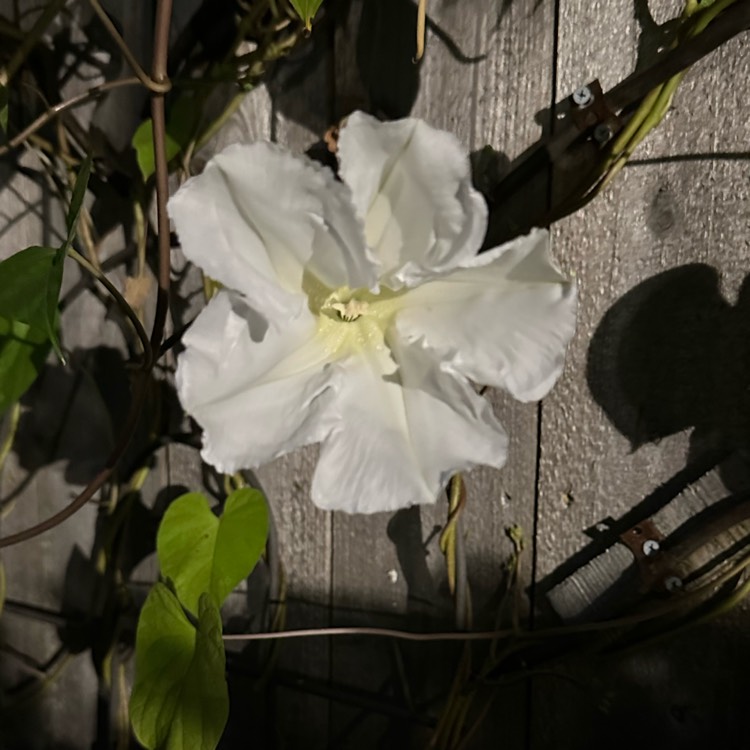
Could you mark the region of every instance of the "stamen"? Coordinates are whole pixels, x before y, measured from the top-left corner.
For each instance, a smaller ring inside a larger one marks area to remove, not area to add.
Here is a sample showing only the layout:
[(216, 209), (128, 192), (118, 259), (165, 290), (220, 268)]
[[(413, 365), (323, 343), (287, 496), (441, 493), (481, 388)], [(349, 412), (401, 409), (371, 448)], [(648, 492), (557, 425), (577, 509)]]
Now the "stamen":
[(340, 317), (346, 322), (351, 322), (356, 320), (367, 312), (369, 306), (367, 302), (361, 301), (356, 299), (352, 299), (345, 303), (339, 302), (330, 304), (330, 307), (338, 312)]

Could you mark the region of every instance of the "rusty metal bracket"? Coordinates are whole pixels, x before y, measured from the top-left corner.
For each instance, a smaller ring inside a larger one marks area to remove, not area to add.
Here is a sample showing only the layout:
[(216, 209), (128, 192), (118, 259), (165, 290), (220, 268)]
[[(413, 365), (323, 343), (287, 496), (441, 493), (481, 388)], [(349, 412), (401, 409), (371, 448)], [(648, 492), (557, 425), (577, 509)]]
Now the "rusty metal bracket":
[(596, 142), (603, 147), (623, 126), (623, 122), (616, 111), (612, 109), (598, 79), (594, 80), (580, 87), (558, 105), (556, 109), (557, 117), (566, 122), (561, 132), (547, 142), (545, 147), (550, 159), (554, 162), (564, 155), (579, 136), (590, 132)]
[(594, 80), (578, 89), (570, 97), (571, 103), (570, 114), (575, 125), (581, 133), (593, 128), (595, 140), (603, 145), (615, 134), (621, 130), (622, 122), (615, 111), (610, 107), (598, 79)]
[(682, 581), (673, 555), (663, 550), (661, 544), (665, 537), (658, 529), (652, 519), (645, 519), (620, 535), (620, 540), (631, 550), (639, 570), (644, 590), (659, 592), (673, 592), (682, 588)]

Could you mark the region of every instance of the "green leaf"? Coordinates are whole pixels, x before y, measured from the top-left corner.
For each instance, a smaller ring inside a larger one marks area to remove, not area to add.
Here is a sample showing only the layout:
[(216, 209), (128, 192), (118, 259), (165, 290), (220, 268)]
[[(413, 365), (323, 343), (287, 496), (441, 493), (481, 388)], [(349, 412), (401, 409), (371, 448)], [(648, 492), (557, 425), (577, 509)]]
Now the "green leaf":
[(21, 396), (35, 379), (44, 363), (51, 344), (59, 350), (57, 339), (57, 306), (63, 274), (63, 257), (59, 250), (43, 247), (30, 247), (15, 254), (0, 263), (0, 413)]
[(188, 610), (195, 612), (200, 595), (205, 592), (211, 595), (216, 605), (220, 607), (228, 595), (253, 569), (264, 549), (268, 531), (268, 515), (264, 497), (258, 490), (243, 488), (234, 492), (227, 498), (222, 516), (218, 518), (213, 514), (205, 497), (199, 493), (189, 493), (178, 498), (167, 509), (157, 533), (157, 551), (163, 575), (173, 581), (178, 597)]
[(197, 628), (190, 623), (175, 595), (165, 584), (157, 583), (151, 590), (140, 615), (136, 637), (136, 675), (130, 701), (130, 718), (137, 740), (149, 750), (215, 750), (228, 719), (229, 703), (225, 675), (225, 660), (220, 612), (207, 593), (200, 597)]
[(63, 247), (66, 253), (75, 236), (78, 217), (87, 188), (91, 170), (92, 160), (90, 156), (87, 156), (82, 163), (74, 185), (69, 208), (66, 219), (66, 224), (68, 232), (66, 242)]
[(50, 343), (46, 333), (22, 323), (10, 321), (0, 316), (0, 415), (17, 402), (36, 379), (44, 364), (50, 349)]
[(291, 0), (292, 5), (305, 25), (307, 31), (311, 30), (312, 21), (314, 17), (321, 5), (323, 0)]
[[(0, 263), (0, 316), (10, 320), (20, 321), (32, 327), (47, 330), (55, 323), (54, 316), (62, 278), (62, 264), (57, 262), (58, 250), (45, 247), (30, 247), (16, 253)], [(57, 292), (53, 307), (49, 301), (49, 290)]]
[[(201, 117), (201, 109), (196, 104), (194, 97), (183, 97), (175, 102), (170, 111), (167, 119), (166, 128), (165, 146), (167, 163), (176, 157), (190, 142), (194, 136)], [(155, 172), (155, 161), (153, 145), (153, 123), (151, 119), (146, 119), (137, 129), (130, 143), (135, 150), (137, 162), (145, 181)]]
[[(155, 161), (153, 145), (153, 127), (152, 120), (148, 119), (141, 123), (134, 133), (131, 143), (136, 152), (136, 157), (138, 165), (145, 181), (155, 172)], [(165, 143), (167, 162), (176, 156), (180, 151), (180, 145), (166, 133)]]

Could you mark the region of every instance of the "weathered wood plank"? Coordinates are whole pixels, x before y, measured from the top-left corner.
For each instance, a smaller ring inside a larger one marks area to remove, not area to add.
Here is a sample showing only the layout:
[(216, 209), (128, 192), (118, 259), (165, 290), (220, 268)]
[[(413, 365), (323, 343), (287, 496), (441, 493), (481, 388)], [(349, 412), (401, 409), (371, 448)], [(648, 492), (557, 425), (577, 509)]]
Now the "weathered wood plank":
[[(258, 573), (265, 579), (257, 592), (251, 587), (246, 601), (247, 613), (260, 629), (271, 627), (271, 615), (278, 610), (279, 604), (266, 602), (268, 577), (272, 575), (282, 588), (271, 596), (283, 596), (281, 627), (285, 628), (320, 627), (329, 623), (331, 535), (329, 515), (316, 508), (310, 500), (310, 482), (317, 458), (317, 446), (312, 446), (279, 459), (255, 472), (258, 482), (267, 495), (275, 529), (275, 542), (281, 567), (272, 574), (266, 568)], [(207, 158), (232, 143), (273, 140), (296, 153), (301, 153), (319, 138), (319, 124), (331, 120), (320, 112), (319, 89), (326, 86), (328, 71), (324, 61), (309, 67), (312, 44), (305, 44), (292, 60), (279, 63), (268, 84), (259, 87), (246, 96), (240, 107), (200, 156)], [(302, 641), (280, 642), (273, 657), (275, 665), (285, 676), (267, 692), (262, 703), (263, 711), (233, 711), (225, 740), (230, 743), (262, 726), (261, 733), (267, 742), (282, 742), (281, 746), (296, 747), (313, 740), (323, 747), (327, 741), (328, 723), (327, 702), (298, 688), (297, 677), (328, 681), (329, 661), (327, 643)], [(248, 665), (234, 658), (232, 675), (238, 701), (242, 701), (250, 683), (243, 683), (242, 669)], [(172, 467), (174, 477), (193, 474), (197, 455), (184, 457), (181, 468)], [(250, 647), (249, 651), (263, 656), (250, 659), (251, 670), (272, 656), (269, 649)], [(243, 610), (242, 602), (238, 601), (236, 607), (238, 614)], [(267, 612), (262, 620), (256, 619), (259, 611)], [(302, 122), (291, 119), (299, 112)], [(285, 721), (288, 716), (296, 717), (294, 722)]]
[[(433, 34), (429, 35), (429, 49), (422, 66), (419, 93), (412, 113), (436, 126), (452, 132), (473, 151), (489, 144), (511, 160), (541, 134), (541, 128), (534, 123), (534, 116), (550, 102), (553, 50), (551, 9), (524, 2), (513, 3), (503, 15), (494, 2), (474, 4), (470, 15), (460, 4), (444, 3), (431, 6), (433, 20), (473, 62), (461, 61)], [(512, 524), (522, 525), (529, 540), (533, 534), (533, 507), (536, 452), (536, 405), (521, 405), (498, 391), (487, 394), (510, 435), (508, 462), (501, 472), (479, 467), (466, 477), (469, 501), (464, 517), (470, 580), (477, 596), (475, 605), (479, 615), (497, 589), (502, 564), (513, 550), (504, 530)], [(444, 521), (444, 506), (425, 514), (425, 532)], [(434, 547), (434, 557), (439, 559), (439, 550)]]
[[(92, 464), (111, 439), (111, 425), (89, 380), (73, 377), (52, 360), (31, 391), (39, 409), (23, 408), (13, 452), (8, 457), (0, 477), (0, 497), (3, 503), (0, 530), (4, 535), (32, 526), (61, 509), (87, 480)], [(92, 580), (79, 579), (79, 597), (71, 599), (71, 578), (89, 569), (74, 565), (87, 557), (93, 537), (97, 508), (89, 505), (75, 521), (62, 525), (55, 532), (3, 551), (8, 600), (59, 613), (64, 601), (68, 615), (81, 614)], [(75, 747), (81, 740), (88, 744), (95, 738), (97, 680), (88, 656), (60, 652), (62, 668), (44, 691), (36, 690), (9, 712), (9, 720), (3, 723), (0, 745), (31, 742), (30, 747), (42, 747), (48, 744)], [(54, 232), (61, 224), (62, 214), (48, 191), (24, 176), (10, 174), (4, 169), (3, 214), (0, 226), (0, 259), (29, 246), (56, 242)], [(3, 645), (26, 654), (44, 666), (64, 644), (55, 624), (29, 616), (9, 604), (2, 620)], [(62, 345), (71, 349), (91, 342), (93, 329), (104, 332), (104, 344), (112, 340), (112, 328), (100, 326), (104, 311), (97, 298), (85, 291), (62, 321)], [(35, 675), (7, 652), (0, 655), (3, 690), (35, 682)], [(87, 421), (89, 430), (82, 441), (73, 442), (81, 426), (66, 421), (66, 413)], [(67, 266), (64, 289), (70, 288), (78, 269)], [(38, 167), (33, 155), (23, 157), (26, 166)], [(68, 697), (77, 692), (79, 700), (72, 706)], [(87, 321), (79, 316), (86, 311)]]
[[(486, 1), (471, 3), (431, 2), (428, 10), (437, 30), (428, 33), (427, 55), (419, 66), (413, 65), (415, 6), (397, 2), (353, 4), (345, 31), (338, 33), (336, 51), (336, 87), (338, 115), (347, 114), (346, 105), (365, 106), (384, 117), (412, 114), (453, 133), (472, 150), (490, 144), (512, 159), (540, 135), (541, 128), (533, 122), (537, 112), (548, 106), (552, 94), (553, 6), (531, 2), (515, 2), (502, 12), (497, 3)], [(369, 517), (334, 516), (333, 592), (337, 621), (367, 624), (412, 623), (412, 627), (451, 625), (450, 602), (447, 596), (445, 568), (434, 530), (444, 525), (448, 508), (442, 497), (435, 506)], [(516, 523), (524, 528), (530, 552), (533, 537), (536, 446), (536, 405), (519, 405), (500, 393), (488, 394), (511, 438), (508, 463), (502, 471), (479, 468), (467, 475), (468, 505), (462, 520), (476, 622), (493, 623), (503, 565), (513, 551), (504, 529)], [(333, 678), (372, 690), (383, 688), (394, 701), (403, 701), (403, 685), (390, 681), (394, 667), (388, 644), (334, 642)], [(410, 690), (436, 692), (458, 656), (450, 649), (432, 651), (424, 645), (404, 650), (412, 669)], [(364, 720), (352, 709), (342, 708), (333, 713), (333, 723), (351, 743), (372, 746), (374, 734), (387, 735), (388, 721)], [(530, 579), (530, 554), (523, 561), (522, 577)], [(446, 670), (438, 675), (430, 662), (440, 660)]]
[[(737, 443), (744, 423), (737, 419), (747, 365), (747, 294), (739, 292), (749, 257), (747, 170), (743, 160), (701, 158), (700, 154), (747, 151), (748, 42), (737, 39), (689, 77), (664, 128), (649, 141), (609, 194), (555, 230), (556, 255), (578, 276), (581, 290), (581, 320), (563, 381), (543, 406), (538, 573), (547, 576), (588, 543), (584, 530), (608, 516), (620, 516), (710, 446)], [(512, 158), (539, 135), (533, 118), (552, 99), (554, 4), (529, 1), (462, 3), (432, 0), (429, 12), (466, 56), (488, 55), (473, 63), (457, 59), (433, 33), (421, 68), (412, 65), (414, 7), (399, 0), (381, 0), (353, 6), (346, 31), (337, 33), (334, 68), (329, 55), (305, 51), (272, 86), (252, 93), (216, 145), (271, 136), (297, 151), (312, 145), (336, 116), (360, 105), (391, 117), (413, 113), (452, 132), (474, 149), (490, 143)], [(317, 450), (310, 447), (257, 472), (274, 508), (288, 584), (288, 627), (328, 625), (332, 604), (336, 622), (426, 627), (451, 620), (443, 563), (432, 531), (445, 520), (445, 505), (370, 518), (333, 516), (314, 509), (308, 495)], [(444, 683), (448, 649), (396, 649), (391, 643), (360, 640), (284, 644), (279, 652), (286, 679), (276, 707), (287, 746), (372, 746), (381, 738), (422, 740), (426, 730), (401, 721), (410, 697)], [(533, 747), (582, 747), (619, 718), (627, 725), (626, 705), (644, 715), (645, 744), (657, 738), (667, 747), (679, 736), (694, 738), (746, 684), (730, 672), (713, 699), (699, 689), (698, 672), (715, 676), (739, 654), (742, 639), (731, 631), (725, 640), (702, 630), (700, 637), (713, 639), (697, 655), (681, 644), (605, 669), (583, 664), (584, 693), (565, 687), (535, 705)], [(504, 471), (477, 470), (468, 477), (470, 503), (463, 519), (477, 621), (485, 621), (503, 562), (512, 550), (503, 530), (516, 522), (532, 535), (538, 409), (489, 395), (511, 436), (510, 458)], [(619, 80), (636, 62), (637, 28), (626, 0), (605, 5), (566, 0), (560, 3), (560, 92), (598, 75), (606, 87)], [(50, 536), (6, 554), (11, 597), (55, 608), (62, 598), (61, 564), (77, 541), (88, 553), (96, 510), (92, 507)], [(34, 726), (49, 725), (56, 746), (88, 744), (94, 734), (95, 677), (87, 657), (78, 657), (35, 708)], [(65, 475), (69, 462), (41, 468), (3, 527), (6, 532), (49, 515), (81, 482)], [(83, 295), (70, 308), (65, 340), (79, 348), (103, 342), (115, 351), (123, 346), (115, 323), (101, 323), (104, 308), (96, 297)], [(341, 694), (331, 700), (291, 689), (296, 672), (319, 680), (319, 693), (329, 678), (374, 693), (396, 712), (384, 721), (368, 708), (342, 708)], [(38, 214), (14, 222), (25, 209), (4, 195), (3, 210), (13, 227), (1, 236), (3, 254), (36, 242), (48, 207), (27, 184), (16, 194), (37, 204)], [(9, 643), (44, 657), (59, 641), (50, 625), (28, 626), (8, 613), (3, 619)], [(101, 453), (111, 437), (89, 391), (80, 397), (81, 418)], [(514, 700), (497, 711), (508, 744), (523, 736), (524, 709)], [(195, 454), (170, 459), (167, 483), (198, 483)], [(0, 486), (2, 497), (23, 478), (22, 468), (12, 456)], [(676, 152), (698, 158), (661, 164), (650, 163)], [(90, 451), (88, 434), (85, 471), (98, 462), (99, 453)], [(734, 490), (742, 477), (726, 471), (722, 478)], [(403, 23), (377, 26), (388, 10)], [(724, 732), (728, 743), (739, 729), (736, 718)], [(247, 719), (234, 708), (235, 727)], [(659, 8), (663, 22), (675, 8)], [(586, 729), (567, 733), (568, 721)], [(407, 681), (395, 677), (402, 661)], [(78, 695), (75, 711), (68, 697)]]
[[(720, 103), (716, 90), (725, 86), (725, 69), (747, 68), (746, 41), (737, 39), (692, 73), (662, 128), (650, 138), (645, 159), (668, 158), (665, 164), (635, 164), (626, 170), (612, 190), (554, 228), (557, 255), (579, 280), (580, 298), (578, 331), (569, 352), (565, 375), (544, 405), (540, 532), (540, 575), (546, 574), (580, 548), (585, 539), (581, 532), (608, 516), (619, 516), (684, 466), (688, 448), (693, 458), (706, 448), (733, 439), (721, 433), (729, 416), (721, 403), (723, 376), (738, 377), (726, 371), (726, 350), (702, 349), (721, 331), (721, 346), (729, 350), (742, 330), (732, 322), (731, 305), (739, 291), (748, 258), (746, 168), (742, 160), (709, 158), (716, 150), (741, 153), (748, 140), (748, 120), (729, 98), (721, 114), (707, 116), (706, 100)], [(620, 29), (604, 39), (597, 35), (580, 36), (579, 28), (616, 29), (616, 4), (604, 10), (568, 3), (563, 6), (559, 62), (561, 90), (568, 90), (581, 80), (580, 63), (566, 52), (569, 44), (580, 57), (583, 46), (598, 63), (600, 79), (614, 81), (628, 64), (613, 53), (622, 42)], [(668, 162), (669, 154), (705, 151), (706, 158)], [(646, 334), (639, 345), (627, 327)], [(734, 392), (734, 381), (724, 385)], [(637, 360), (627, 363), (625, 353)]]
[[(659, 510), (641, 503), (662, 484), (699, 468), (715, 448), (736, 447), (747, 364), (746, 327), (738, 322), (746, 304), (739, 289), (746, 279), (749, 250), (746, 152), (749, 132), (746, 102), (736, 82), (748, 80), (748, 40), (739, 37), (695, 68), (680, 91), (666, 120), (605, 195), (555, 227), (555, 254), (578, 279), (580, 299), (578, 331), (569, 351), (564, 376), (542, 407), (538, 578), (543, 581), (587, 546), (597, 524), (639, 508), (648, 516)], [(618, 726), (618, 745), (686, 747), (701, 742), (733, 744), (740, 727), (726, 715), (740, 680), (732, 666), (741, 640), (719, 624), (636, 655), (603, 662), (594, 658), (572, 664), (568, 673), (581, 688), (577, 691), (558, 681), (536, 682), (532, 748), (577, 748), (602, 739), (610, 727)], [(559, 5), (558, 97), (596, 76), (606, 89), (631, 71), (644, 44), (630, 1), (602, 5), (566, 0)], [(561, 610), (578, 615), (605, 589), (630, 553), (614, 546), (608, 559), (570, 579)], [(746, 479), (746, 468), (738, 473), (720, 472), (732, 490)], [(679, 514), (658, 516), (659, 527), (679, 524)], [(659, 24), (680, 9), (667, 4), (659, 8)], [(719, 488), (713, 498), (692, 497), (691, 503), (720, 500)], [(741, 158), (722, 158), (718, 152), (745, 153)], [(655, 29), (647, 23), (646, 36), (653, 42)], [(700, 642), (700, 664), (692, 655)], [(679, 154), (692, 154), (691, 158), (669, 160)]]
[[(278, 529), (280, 553), (288, 588), (286, 627), (323, 627), (330, 624), (331, 559), (332, 533), (330, 514), (315, 507), (310, 498), (310, 483), (317, 460), (318, 446), (310, 446), (277, 461), (257, 472), (269, 496)], [(317, 38), (302, 45), (292, 58), (280, 65), (269, 84), (272, 95), (272, 137), (296, 153), (304, 152), (320, 139), (331, 120), (330, 101), (324, 94), (330, 87), (330, 52)], [(304, 641), (280, 644), (280, 666), (292, 678), (280, 689), (277, 717), (286, 747), (305, 745), (322, 748), (328, 744), (329, 714), (327, 700), (294, 686), (295, 676), (301, 676), (327, 682), (330, 676), (330, 653), (327, 641)], [(284, 721), (285, 715), (298, 717), (294, 722)]]

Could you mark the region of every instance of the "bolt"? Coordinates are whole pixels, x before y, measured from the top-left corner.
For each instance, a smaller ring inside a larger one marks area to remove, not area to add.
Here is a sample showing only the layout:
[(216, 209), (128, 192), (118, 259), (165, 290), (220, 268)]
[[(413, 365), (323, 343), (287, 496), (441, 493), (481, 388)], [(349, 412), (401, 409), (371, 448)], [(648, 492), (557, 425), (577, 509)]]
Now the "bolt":
[(574, 91), (572, 95), (573, 102), (580, 108), (583, 108), (589, 105), (593, 100), (593, 95), (589, 87), (584, 85)]
[(655, 554), (659, 551), (660, 547), (659, 542), (653, 539), (649, 539), (644, 542), (642, 547), (643, 553), (647, 556), (651, 556)]
[(594, 138), (600, 145), (604, 145), (611, 139), (613, 132), (610, 126), (604, 123), (599, 123), (601, 124), (597, 125), (594, 131)]
[(683, 584), (682, 580), (676, 576), (671, 576), (664, 581), (664, 585), (667, 591), (673, 592), (682, 588)]

